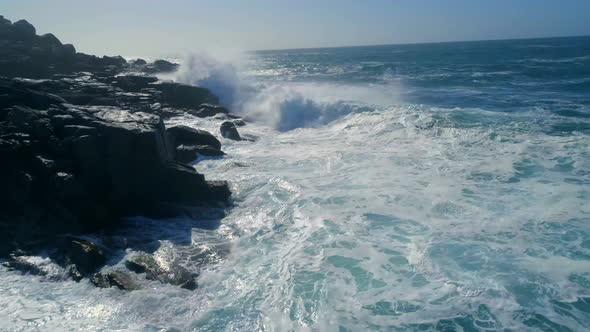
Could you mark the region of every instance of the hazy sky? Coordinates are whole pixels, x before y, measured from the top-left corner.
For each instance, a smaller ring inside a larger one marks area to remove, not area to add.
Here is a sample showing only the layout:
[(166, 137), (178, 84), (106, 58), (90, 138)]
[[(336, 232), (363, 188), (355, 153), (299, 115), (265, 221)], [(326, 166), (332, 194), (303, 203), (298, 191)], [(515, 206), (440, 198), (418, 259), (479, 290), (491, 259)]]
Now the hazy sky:
[(120, 54), (130, 56), (154, 56), (171, 54), (180, 51), (219, 49), (267, 49), (333, 46), (513, 38), (547, 36), (590, 35), (590, 0), (191, 0), (0, 0), (0, 14), (13, 21), (23, 18), (35, 25), (39, 33), (52, 32), (64, 42), (72, 43), (81, 51), (94, 54)]

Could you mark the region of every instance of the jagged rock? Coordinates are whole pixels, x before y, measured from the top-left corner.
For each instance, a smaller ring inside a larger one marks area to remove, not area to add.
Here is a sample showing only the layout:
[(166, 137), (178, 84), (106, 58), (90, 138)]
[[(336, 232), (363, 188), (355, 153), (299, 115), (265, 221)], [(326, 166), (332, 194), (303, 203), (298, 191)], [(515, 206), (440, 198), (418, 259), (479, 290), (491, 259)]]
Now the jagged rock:
[(176, 71), (178, 69), (178, 65), (165, 60), (160, 60), (155, 61), (144, 68), (143, 71), (147, 73), (163, 73)]
[(70, 263), (76, 266), (77, 270), (83, 275), (87, 275), (97, 270), (106, 263), (106, 257), (102, 249), (94, 243), (83, 239), (67, 237), (63, 241), (62, 246), (60, 250)]
[(195, 146), (185, 145), (181, 145), (177, 147), (176, 146), (175, 159), (176, 161), (182, 163), (187, 164), (192, 162), (196, 160), (198, 156), (198, 148)]
[(62, 54), (66, 56), (70, 56), (75, 55), (76, 51), (74, 45), (70, 44), (64, 44), (62, 48), (61, 47)]
[(58, 114), (51, 116), (50, 120), (53, 127), (59, 130), (60, 130), (66, 126), (66, 125), (73, 124), (75, 120), (73, 116), (66, 114)]
[(50, 33), (48, 33), (38, 37), (38, 39), (40, 46), (49, 50), (55, 53), (56, 52), (63, 47), (63, 45), (59, 39), (54, 35)]
[(53, 105), (57, 105), (67, 102), (62, 98), (50, 93), (43, 92), (32, 90), (12, 81), (2, 80), (4, 81), (0, 81), (0, 109), (9, 107), (14, 105), (25, 106), (37, 109), (46, 109)]
[(109, 66), (120, 66), (118, 67), (125, 65), (127, 62), (123, 57), (119, 56), (104, 56), (101, 58), (103, 64)]
[(171, 138), (172, 146), (189, 145), (205, 145), (210, 146), (218, 150), (222, 149), (220, 141), (207, 131), (195, 129), (190, 127), (180, 125), (168, 128), (167, 131)]
[(244, 120), (240, 119), (237, 119), (233, 121), (234, 125), (237, 126), (242, 127), (240, 126), (245, 126), (246, 124)]
[(11, 255), (9, 259), (1, 264), (11, 270), (15, 270), (20, 272), (24, 274), (39, 275), (41, 276), (46, 275), (46, 272), (39, 268), (39, 266), (28, 260), (24, 257), (15, 255)]
[(195, 161), (199, 155), (208, 156), (221, 156), (225, 153), (211, 146), (205, 145), (181, 145), (176, 148), (175, 160), (181, 163), (189, 163)]
[(191, 147), (194, 147), (199, 155), (208, 156), (223, 156), (225, 153), (222, 151), (211, 146), (207, 145), (195, 145)]
[(140, 65), (142, 66), (147, 64), (147, 62), (143, 59), (140, 58), (133, 60), (131, 63), (135, 65)]
[(160, 91), (160, 102), (176, 108), (198, 109), (202, 104), (217, 104), (219, 101), (217, 97), (211, 93), (208, 89), (199, 87), (170, 82), (164, 82), (157, 84), (153, 84), (153, 88)]
[(11, 23), (11, 21), (5, 18), (3, 17), (5, 16), (0, 15), (0, 25), (10, 25)]
[(68, 276), (72, 279), (77, 282), (81, 281), (84, 277), (84, 276), (78, 269), (76, 265), (72, 264), (68, 266), (67, 269)]
[(229, 110), (224, 107), (219, 105), (205, 104), (201, 104), (197, 110), (196, 111), (192, 110), (188, 111), (189, 114), (199, 117), (210, 117), (215, 116), (219, 114), (228, 114)]
[(220, 129), (221, 135), (226, 138), (238, 141), (242, 140), (241, 139), (241, 138), (234, 123), (229, 121), (226, 121), (221, 124)]
[(127, 290), (129, 291), (141, 289), (141, 287), (138, 283), (130, 274), (126, 272), (121, 270), (116, 269), (106, 272), (100, 272), (93, 275), (90, 279), (91, 283), (100, 288), (105, 288), (116, 287), (122, 290)]
[[(214, 105), (218, 99), (206, 89), (175, 83), (157, 83), (157, 78), (144, 76), (116, 76), (125, 69), (137, 70), (120, 57), (98, 57), (77, 52), (72, 44), (64, 44), (52, 33), (36, 37), (34, 28), (24, 21), (14, 24), (0, 16), (0, 184), (0, 257), (5, 257), (16, 248), (21, 248), (32, 238), (37, 238), (46, 246), (60, 249), (50, 257), (67, 270), (72, 279), (78, 280), (93, 273), (107, 262), (107, 249), (85, 239), (72, 236), (63, 239), (63, 234), (81, 234), (108, 230), (119, 225), (122, 217), (139, 215), (150, 216), (174, 212), (165, 207), (177, 205), (218, 206), (217, 202), (227, 202), (231, 194), (225, 181), (208, 181), (192, 167), (175, 162), (176, 148), (182, 144), (194, 154), (221, 155), (221, 143), (210, 133), (189, 128), (166, 130), (160, 115), (167, 114), (183, 115), (191, 109), (207, 108), (207, 112), (226, 113), (226, 109)], [(107, 276), (108, 285), (125, 285), (125, 276)], [(169, 69), (178, 65), (158, 61), (152, 68)], [(191, 280), (172, 281), (191, 289)], [(181, 268), (176, 274), (185, 274)]]
[(13, 23), (13, 26), (17, 32), (23, 35), (28, 36), (35, 36), (36, 32), (36, 30), (34, 26), (27, 21), (25, 20), (20, 20)]
[(148, 76), (127, 75), (125, 76), (117, 76), (113, 85), (122, 89), (126, 91), (132, 92), (136, 92), (149, 87), (151, 83), (155, 83), (158, 79), (156, 77)]
[(42, 156), (38, 155), (34, 157), (33, 162), (35, 168), (35, 172), (43, 174), (44, 176), (48, 176), (51, 174), (55, 173), (57, 168), (57, 164), (54, 160), (43, 158)]
[(189, 290), (193, 290), (197, 288), (197, 284), (195, 278), (187, 269), (175, 262), (158, 261), (152, 256), (145, 253), (136, 253), (127, 259), (125, 262), (126, 267), (132, 271), (138, 273), (145, 273), (147, 279), (157, 280), (163, 283), (166, 283), (181, 287)]
[(2, 19), (0, 26), (0, 76), (17, 77), (49, 77), (58, 73), (68, 73), (87, 70), (119, 72), (128, 65), (122, 57), (106, 57), (100, 58), (76, 52), (75, 48), (70, 44), (63, 45), (54, 34), (47, 34), (37, 37), (35, 28), (25, 20), (18, 21), (11, 25), (9, 20)]
[(80, 125), (65, 125), (62, 130), (64, 136), (76, 136), (76, 137), (88, 135), (96, 135), (97, 133), (97, 129), (93, 127), (86, 126)]

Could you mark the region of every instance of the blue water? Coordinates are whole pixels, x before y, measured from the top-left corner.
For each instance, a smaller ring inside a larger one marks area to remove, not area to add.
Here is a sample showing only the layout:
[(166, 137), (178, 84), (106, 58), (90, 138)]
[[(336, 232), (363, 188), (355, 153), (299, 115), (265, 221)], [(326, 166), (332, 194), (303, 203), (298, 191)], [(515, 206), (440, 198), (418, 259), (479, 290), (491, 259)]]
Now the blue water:
[[(77, 330), (124, 330), (291, 331), (588, 331), (590, 326), (590, 37), (547, 39), (272, 51), (221, 57), (194, 55), (183, 58), (181, 70), (172, 77), (179, 81), (208, 87), (221, 96), (223, 102), (252, 122), (238, 130), (248, 141), (236, 142), (222, 139), (226, 158), (200, 161), (194, 165), (210, 179), (230, 179), (235, 205), (214, 229), (200, 229), (200, 222), (130, 220), (130, 230), (121, 230), (124, 236), (138, 236), (134, 226), (161, 240), (157, 255), (174, 258), (199, 274), (199, 290), (191, 292), (146, 281), (147, 289), (130, 293), (96, 289), (86, 283), (51, 283), (35, 277), (24, 278), (0, 269), (0, 314), (11, 318), (0, 324), (8, 330), (57, 330), (76, 325)], [(219, 120), (183, 116), (169, 121), (199, 127), (217, 133)]]

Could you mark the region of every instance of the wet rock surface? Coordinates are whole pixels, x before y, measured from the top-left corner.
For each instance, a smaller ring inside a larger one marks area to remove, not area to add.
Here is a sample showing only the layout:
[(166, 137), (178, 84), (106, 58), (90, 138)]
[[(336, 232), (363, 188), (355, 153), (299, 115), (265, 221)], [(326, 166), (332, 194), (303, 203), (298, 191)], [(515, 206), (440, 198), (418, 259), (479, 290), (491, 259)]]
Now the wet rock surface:
[(194, 276), (185, 268), (179, 264), (173, 261), (169, 261), (161, 259), (159, 260), (153, 256), (145, 253), (137, 253), (125, 260), (125, 266), (130, 270), (137, 273), (145, 273), (147, 279), (156, 280), (190, 290), (193, 290), (197, 288), (197, 283)]
[[(120, 241), (98, 243), (77, 235), (99, 232), (109, 232), (120, 226), (122, 218), (133, 216), (166, 217), (175, 215), (180, 212), (171, 205), (227, 207), (231, 193), (225, 181), (209, 181), (192, 167), (183, 164), (193, 162), (200, 156), (222, 156), (221, 143), (214, 135), (205, 131), (183, 126), (165, 127), (163, 119), (188, 114), (204, 117), (229, 114), (229, 110), (219, 105), (218, 98), (207, 89), (171, 82), (163, 82), (144, 73), (174, 72), (179, 65), (162, 60), (149, 63), (140, 59), (128, 63), (123, 57), (98, 57), (77, 52), (72, 44), (64, 44), (53, 34), (37, 35), (35, 27), (23, 20), (13, 23), (0, 16), (0, 161), (0, 259), (5, 258), (5, 266), (30, 274), (43, 275), (45, 271), (27, 257), (32, 254), (46, 253), (47, 260), (62, 267), (70, 278), (78, 280), (92, 276), (93, 283), (100, 287), (117, 287), (123, 289), (138, 289), (132, 275), (120, 270), (101, 271), (113, 252), (121, 249)], [(146, 265), (145, 270), (153, 279), (191, 289), (197, 287), (193, 276), (181, 265), (159, 265), (157, 269)]]
[(228, 121), (226, 121), (221, 124), (220, 129), (221, 135), (226, 138), (234, 140), (239, 141), (241, 140), (241, 136), (239, 135), (238, 131), (234, 122)]

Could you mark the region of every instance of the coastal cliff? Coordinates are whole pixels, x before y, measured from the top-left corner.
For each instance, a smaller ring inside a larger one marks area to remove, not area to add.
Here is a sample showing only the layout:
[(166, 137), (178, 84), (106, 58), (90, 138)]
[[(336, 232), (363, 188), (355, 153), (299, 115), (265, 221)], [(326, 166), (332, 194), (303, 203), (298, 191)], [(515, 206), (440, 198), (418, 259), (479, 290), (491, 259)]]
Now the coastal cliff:
[[(193, 277), (180, 266), (166, 272), (147, 254), (127, 264), (128, 270), (94, 274), (106, 263), (113, 249), (103, 242), (89, 240), (86, 234), (105, 234), (119, 226), (123, 218), (133, 216), (167, 217), (182, 215), (184, 206), (223, 207), (229, 205), (231, 192), (226, 181), (209, 181), (188, 164), (197, 159), (198, 155), (223, 156), (221, 143), (211, 133), (183, 126), (166, 128), (163, 119), (184, 114), (202, 117), (216, 116), (225, 121), (221, 135), (239, 139), (230, 111), (219, 105), (219, 99), (207, 89), (171, 82), (163, 82), (148, 74), (175, 71), (178, 65), (164, 60), (149, 63), (140, 59), (129, 63), (122, 57), (98, 57), (77, 52), (72, 44), (64, 44), (52, 34), (37, 36), (34, 26), (23, 20), (12, 23), (0, 15), (0, 184), (0, 254), (5, 266), (28, 273), (43, 273), (21, 257), (41, 251), (48, 252), (51, 259), (68, 270), (68, 276), (76, 280), (89, 277), (96, 286), (135, 289), (132, 272), (148, 273), (154, 279), (192, 289), (197, 286)], [(176, 279), (167, 275), (182, 276)]]

